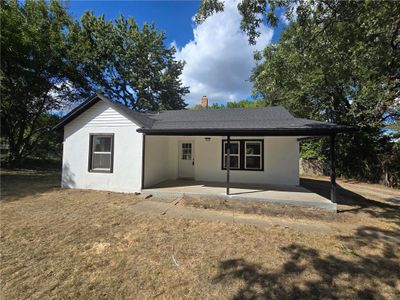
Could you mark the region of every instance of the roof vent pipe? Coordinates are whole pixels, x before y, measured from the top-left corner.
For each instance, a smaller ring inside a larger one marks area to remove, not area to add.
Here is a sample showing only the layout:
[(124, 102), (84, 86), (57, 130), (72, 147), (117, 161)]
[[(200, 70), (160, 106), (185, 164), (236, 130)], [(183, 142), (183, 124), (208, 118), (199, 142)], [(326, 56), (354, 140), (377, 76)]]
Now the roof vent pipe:
[(201, 105), (203, 109), (207, 109), (208, 107), (208, 100), (207, 96), (202, 96), (201, 101)]

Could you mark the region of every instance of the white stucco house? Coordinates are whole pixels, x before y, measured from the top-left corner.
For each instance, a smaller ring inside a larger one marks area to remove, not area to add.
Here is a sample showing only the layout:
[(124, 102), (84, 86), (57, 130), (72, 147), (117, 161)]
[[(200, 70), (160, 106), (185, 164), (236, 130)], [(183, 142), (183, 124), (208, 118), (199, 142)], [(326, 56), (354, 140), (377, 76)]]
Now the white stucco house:
[[(80, 105), (65, 116), (55, 129), (64, 130), (63, 152), (62, 187), (113, 191), (120, 192), (140, 192), (167, 180), (186, 179), (226, 184), (228, 195), (230, 185), (235, 183), (267, 185), (299, 186), (299, 137), (312, 136), (332, 136), (332, 147), (335, 133), (348, 130), (347, 126), (296, 118), (282, 107), (224, 109), (216, 110), (207, 109), (207, 98), (202, 99), (203, 110), (178, 110), (155, 113), (146, 113), (136, 112), (99, 94)], [(332, 172), (332, 187), (335, 183), (334, 172)], [(332, 162), (334, 162), (334, 153), (332, 148)]]

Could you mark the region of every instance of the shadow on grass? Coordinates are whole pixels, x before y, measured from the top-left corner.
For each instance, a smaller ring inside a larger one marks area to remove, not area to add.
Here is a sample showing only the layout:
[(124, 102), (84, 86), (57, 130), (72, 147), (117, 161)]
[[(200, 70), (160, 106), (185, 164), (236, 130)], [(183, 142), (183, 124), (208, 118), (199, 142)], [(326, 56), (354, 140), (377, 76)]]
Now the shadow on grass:
[[(269, 270), (260, 265), (248, 262), (242, 259), (231, 259), (220, 262), (218, 275), (213, 279), (215, 283), (230, 284), (234, 281), (240, 281), (242, 284), (233, 299), (350, 299), (387, 299), (399, 295), (398, 287), (400, 275), (400, 265), (398, 249), (400, 248), (400, 235), (398, 231), (383, 230), (373, 227), (360, 227), (353, 237), (340, 237), (345, 243), (342, 250), (341, 258), (331, 254), (323, 255), (317, 250), (303, 245), (294, 244), (280, 249), (288, 255), (288, 259), (279, 269)], [(368, 254), (359, 254), (366, 250)]]
[[(390, 219), (400, 224), (400, 201), (394, 201), (387, 200), (392, 203), (383, 202), (367, 198), (361, 195), (351, 191), (339, 185), (338, 184), (337, 193), (337, 204), (349, 206), (352, 208), (346, 209), (339, 209), (338, 212), (348, 212), (352, 213), (365, 212), (375, 217), (381, 217), (386, 219)], [(330, 182), (326, 181), (306, 178), (301, 178), (300, 181), (301, 185), (311, 191), (329, 199), (330, 197)]]
[(13, 201), (18, 200), (24, 197), (49, 191), (60, 187), (61, 174), (57, 171), (44, 171), (22, 170), (2, 170), (1, 177), (1, 201)]

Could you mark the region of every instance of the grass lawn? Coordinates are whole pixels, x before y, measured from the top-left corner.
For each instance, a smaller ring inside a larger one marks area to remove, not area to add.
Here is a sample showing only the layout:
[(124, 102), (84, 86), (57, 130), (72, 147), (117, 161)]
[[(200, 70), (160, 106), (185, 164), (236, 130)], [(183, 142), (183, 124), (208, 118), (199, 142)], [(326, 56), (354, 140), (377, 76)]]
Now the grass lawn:
[[(1, 175), (1, 192), (2, 200), (0, 204), (1, 230), (0, 244), (1, 258), (0, 274), (2, 299), (79, 298), (83, 299), (160, 298), (240, 299), (245, 298), (288, 299), (355, 299), (400, 299), (400, 203), (398, 190), (385, 189), (379, 186), (347, 182), (341, 182), (339, 214), (321, 213), (305, 209), (272, 207), (259, 204), (220, 203), (209, 199), (203, 204), (189, 199), (181, 204), (212, 209), (235, 210), (239, 213), (263, 214), (265, 218), (278, 218), (331, 226), (330, 233), (307, 232), (283, 226), (260, 227), (249, 225), (181, 219), (141, 213), (132, 208), (144, 197), (128, 194), (75, 190), (63, 190), (59, 188), (59, 175), (55, 173), (21, 171), (17, 172), (3, 171)], [(322, 194), (327, 192), (326, 180), (309, 178), (302, 181)]]

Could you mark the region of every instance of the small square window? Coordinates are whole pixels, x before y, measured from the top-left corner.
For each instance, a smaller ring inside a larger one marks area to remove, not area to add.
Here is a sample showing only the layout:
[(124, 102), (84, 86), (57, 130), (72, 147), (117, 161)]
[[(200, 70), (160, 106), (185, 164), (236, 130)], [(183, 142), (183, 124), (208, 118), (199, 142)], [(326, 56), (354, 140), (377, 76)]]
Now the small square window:
[(261, 167), (261, 157), (253, 156), (250, 156), (246, 157), (246, 168), (249, 169), (260, 169)]
[[(239, 143), (237, 142), (231, 142), (230, 145), (230, 150), (231, 148), (230, 154), (233, 155), (237, 155), (239, 152)], [(227, 154), (228, 146), (227, 148), (227, 143), (226, 141), (224, 146), (225, 150), (225, 154)]]
[(108, 137), (98, 136), (94, 136), (94, 151), (97, 152), (111, 152), (111, 137), (107, 136)]
[(260, 155), (261, 151), (261, 143), (259, 142), (246, 142), (246, 155)]
[[(239, 167), (239, 157), (237, 156), (230, 156), (230, 168), (234, 169), (238, 169)], [(224, 164), (226, 167), (227, 156), (225, 156), (225, 164)]]

